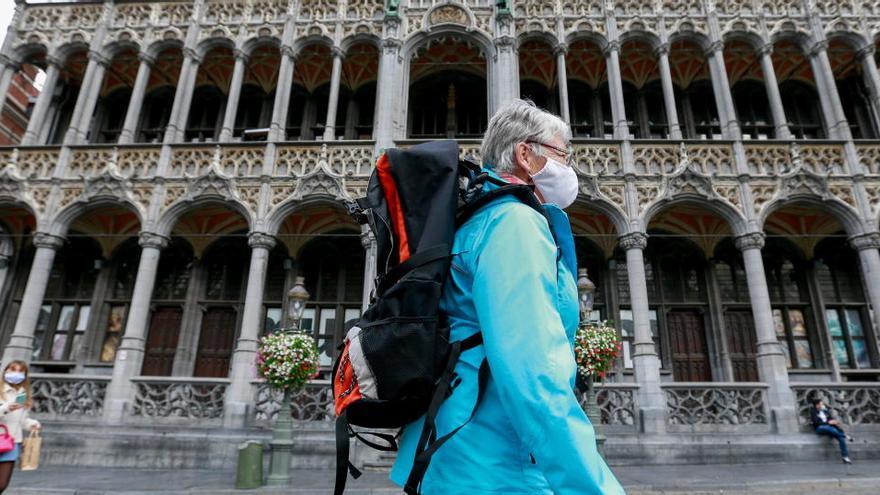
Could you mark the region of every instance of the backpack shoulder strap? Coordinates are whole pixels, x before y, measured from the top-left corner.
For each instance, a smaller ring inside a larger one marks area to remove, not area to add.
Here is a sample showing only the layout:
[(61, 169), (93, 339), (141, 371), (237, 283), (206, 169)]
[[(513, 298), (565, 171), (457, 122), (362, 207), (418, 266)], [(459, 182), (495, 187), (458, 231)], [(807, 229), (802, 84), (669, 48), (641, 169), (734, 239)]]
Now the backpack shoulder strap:
[(546, 213), (532, 190), (528, 186), (519, 184), (505, 184), (505, 185), (482, 194), (475, 199), (468, 202), (459, 209), (456, 219), (456, 228), (461, 226), (481, 209), (498, 199), (503, 197), (512, 196), (541, 214), (550, 223)]

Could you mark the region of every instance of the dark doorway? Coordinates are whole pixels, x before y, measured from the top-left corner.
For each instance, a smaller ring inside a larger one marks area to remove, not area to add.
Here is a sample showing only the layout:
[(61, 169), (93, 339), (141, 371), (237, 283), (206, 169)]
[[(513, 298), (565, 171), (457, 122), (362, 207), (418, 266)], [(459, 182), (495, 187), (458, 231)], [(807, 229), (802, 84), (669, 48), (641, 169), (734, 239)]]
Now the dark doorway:
[(179, 333), (183, 312), (181, 307), (157, 307), (152, 314), (146, 345), (144, 361), (141, 374), (145, 376), (171, 376), (174, 358), (178, 342)]
[(235, 329), (237, 318), (234, 309), (225, 307), (209, 308), (203, 317), (195, 366), (194, 377), (211, 377), (224, 378), (228, 376), (229, 367), (235, 335)]
[(673, 373), (676, 382), (694, 382), (711, 381), (711, 373), (705, 336), (704, 316), (699, 312), (687, 310), (676, 310), (668, 312), (666, 320), (671, 350)]
[(727, 336), (728, 350), (732, 368), (734, 380), (738, 382), (759, 382), (756, 359), (756, 338), (753, 315), (747, 310), (725, 311), (724, 318), (725, 328)]

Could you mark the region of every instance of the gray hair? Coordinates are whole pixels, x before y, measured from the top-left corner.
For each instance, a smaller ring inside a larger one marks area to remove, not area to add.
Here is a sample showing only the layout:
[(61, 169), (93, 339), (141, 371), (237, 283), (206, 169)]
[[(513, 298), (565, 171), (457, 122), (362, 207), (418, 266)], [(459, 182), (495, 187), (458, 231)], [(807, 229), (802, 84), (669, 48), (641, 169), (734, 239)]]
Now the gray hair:
[(529, 100), (514, 99), (496, 112), (490, 120), (481, 145), (481, 157), (485, 166), (498, 172), (512, 173), (515, 169), (514, 157), (515, 147), (518, 143), (530, 141), (547, 142), (557, 137), (561, 137), (566, 144), (571, 140), (571, 132), (569, 126), (558, 116), (537, 107)]

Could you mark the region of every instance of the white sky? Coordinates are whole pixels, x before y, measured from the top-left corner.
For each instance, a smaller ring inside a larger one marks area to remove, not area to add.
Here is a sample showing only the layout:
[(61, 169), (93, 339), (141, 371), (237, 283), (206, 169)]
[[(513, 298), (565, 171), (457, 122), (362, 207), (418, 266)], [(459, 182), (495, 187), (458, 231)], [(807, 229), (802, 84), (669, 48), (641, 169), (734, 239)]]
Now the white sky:
[(13, 0), (0, 0), (0, 35), (5, 36), (7, 29), (9, 23), (14, 12), (15, 5)]

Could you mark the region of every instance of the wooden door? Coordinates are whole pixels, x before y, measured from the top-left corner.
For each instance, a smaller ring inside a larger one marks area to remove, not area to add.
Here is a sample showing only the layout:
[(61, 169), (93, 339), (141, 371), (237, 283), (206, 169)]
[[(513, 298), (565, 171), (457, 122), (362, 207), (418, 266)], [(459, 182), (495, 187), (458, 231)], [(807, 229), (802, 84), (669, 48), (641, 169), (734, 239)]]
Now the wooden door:
[(183, 310), (179, 307), (158, 307), (152, 313), (141, 374), (147, 376), (170, 376), (178, 342)]
[(235, 336), (235, 330), (237, 318), (235, 311), (231, 308), (215, 307), (208, 309), (203, 316), (195, 366), (194, 376), (201, 377), (212, 377), (227, 378)]
[(699, 311), (685, 310), (669, 311), (666, 318), (671, 350), (673, 371), (675, 381), (684, 382), (711, 381), (711, 371), (708, 357), (703, 315)]
[(726, 311), (724, 318), (729, 354), (733, 370), (734, 380), (738, 382), (754, 382), (759, 381), (756, 359), (756, 337), (753, 316), (750, 310)]

